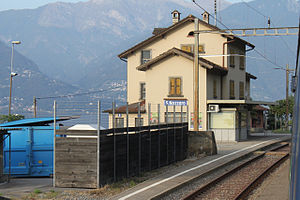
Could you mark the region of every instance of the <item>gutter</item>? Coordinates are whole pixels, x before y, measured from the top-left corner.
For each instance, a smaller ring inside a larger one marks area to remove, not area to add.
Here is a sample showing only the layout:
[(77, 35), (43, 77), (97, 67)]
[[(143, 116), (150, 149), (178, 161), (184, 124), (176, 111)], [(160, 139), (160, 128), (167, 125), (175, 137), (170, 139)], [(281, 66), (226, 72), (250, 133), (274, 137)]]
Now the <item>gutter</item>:
[(127, 60), (121, 57), (120, 60), (121, 60), (127, 63)]

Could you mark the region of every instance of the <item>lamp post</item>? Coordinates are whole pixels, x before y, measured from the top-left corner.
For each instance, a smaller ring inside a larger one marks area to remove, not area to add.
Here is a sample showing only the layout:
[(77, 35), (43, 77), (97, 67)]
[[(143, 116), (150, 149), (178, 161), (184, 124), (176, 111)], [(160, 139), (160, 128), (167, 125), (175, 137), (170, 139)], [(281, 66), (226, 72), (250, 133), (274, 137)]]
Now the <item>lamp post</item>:
[(14, 45), (17, 45), (22, 43), (19, 41), (13, 41), (11, 42), (12, 44), (12, 48), (11, 59), (10, 74), (10, 86), (9, 101), (9, 111), (8, 113), (10, 116), (11, 112), (11, 105), (12, 89), (12, 78), (15, 76), (17, 76), (17, 73), (13, 72), (13, 61)]

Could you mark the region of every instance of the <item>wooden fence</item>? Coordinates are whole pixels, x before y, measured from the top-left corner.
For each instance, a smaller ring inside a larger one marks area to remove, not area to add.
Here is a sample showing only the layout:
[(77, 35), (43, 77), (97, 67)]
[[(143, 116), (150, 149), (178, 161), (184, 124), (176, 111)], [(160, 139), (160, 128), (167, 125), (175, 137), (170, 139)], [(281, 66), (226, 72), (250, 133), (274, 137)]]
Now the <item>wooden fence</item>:
[[(69, 187), (92, 188), (96, 188), (102, 185), (120, 180), (126, 177), (141, 175), (140, 173), (148, 171), (185, 159), (187, 155), (187, 141), (188, 123), (175, 123), (173, 124), (166, 124), (136, 127), (121, 128), (101, 130), (99, 140), (97, 136), (97, 131), (79, 131), (57, 130), (55, 140), (54, 182), (56, 187)], [(99, 141), (99, 150), (97, 149), (98, 145), (97, 141)]]

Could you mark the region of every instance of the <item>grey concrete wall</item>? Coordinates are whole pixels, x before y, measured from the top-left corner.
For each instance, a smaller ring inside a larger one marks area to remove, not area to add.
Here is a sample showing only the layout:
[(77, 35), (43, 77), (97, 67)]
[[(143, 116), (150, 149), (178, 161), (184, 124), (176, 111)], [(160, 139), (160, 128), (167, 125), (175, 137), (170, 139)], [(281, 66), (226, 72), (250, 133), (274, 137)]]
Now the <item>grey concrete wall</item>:
[(216, 141), (221, 142), (234, 142), (238, 141), (238, 130), (236, 129), (212, 129), (212, 130), (215, 134)]
[(212, 130), (215, 134), (216, 141), (221, 142), (236, 142), (240, 141), (247, 140), (247, 128), (241, 128), (239, 132), (239, 129), (212, 129)]
[(197, 156), (195, 157), (202, 155), (213, 155), (217, 154), (217, 148), (215, 139), (214, 132), (210, 131), (200, 131), (196, 132), (194, 131), (190, 131), (188, 134), (188, 157), (192, 157)]

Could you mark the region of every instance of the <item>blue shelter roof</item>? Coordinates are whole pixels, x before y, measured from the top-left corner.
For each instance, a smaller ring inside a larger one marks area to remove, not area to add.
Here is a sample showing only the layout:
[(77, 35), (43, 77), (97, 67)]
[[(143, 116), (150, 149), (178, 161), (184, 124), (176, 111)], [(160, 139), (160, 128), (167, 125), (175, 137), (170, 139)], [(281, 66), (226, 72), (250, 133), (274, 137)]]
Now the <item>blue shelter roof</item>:
[[(14, 121), (1, 124), (0, 123), (0, 127), (15, 127), (32, 126), (45, 126), (49, 124), (54, 122), (54, 117), (51, 117), (47, 118), (31, 118)], [(58, 117), (57, 116), (56, 121), (62, 121), (79, 118), (78, 116), (68, 116), (66, 117)]]

